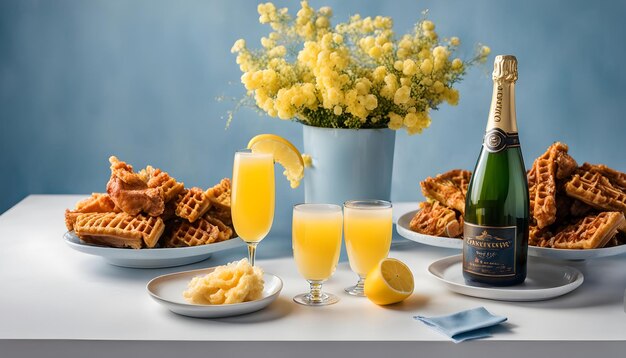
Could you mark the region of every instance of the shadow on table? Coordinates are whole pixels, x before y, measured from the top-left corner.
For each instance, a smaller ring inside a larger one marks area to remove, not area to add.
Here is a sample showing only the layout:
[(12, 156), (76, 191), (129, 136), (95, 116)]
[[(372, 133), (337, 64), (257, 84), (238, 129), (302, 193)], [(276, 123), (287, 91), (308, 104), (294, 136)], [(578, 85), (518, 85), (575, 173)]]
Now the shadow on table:
[(624, 301), (624, 284), (626, 281), (626, 270), (622, 270), (608, 269), (603, 263), (601, 258), (596, 260), (580, 261), (563, 261), (563, 264), (576, 268), (582, 272), (584, 276), (584, 281), (581, 286), (572, 292), (567, 294), (550, 300), (530, 302), (511, 302), (511, 304), (523, 307), (554, 309), (567, 309), (584, 307), (605, 306), (619, 304)]
[(265, 309), (259, 311), (244, 315), (229, 317), (215, 319), (215, 321), (234, 324), (240, 324), (261, 323), (276, 320), (286, 316), (291, 313), (294, 307), (290, 299), (279, 296), (272, 304)]
[(490, 327), (489, 332), (494, 336), (498, 335), (502, 335), (513, 334), (515, 329), (519, 326), (518, 325), (511, 323), (507, 321), (498, 325)]
[(414, 293), (410, 297), (403, 301), (399, 303), (390, 305), (382, 306), (382, 308), (395, 311), (412, 312), (416, 310), (425, 306), (429, 302), (431, 297), (429, 296)]

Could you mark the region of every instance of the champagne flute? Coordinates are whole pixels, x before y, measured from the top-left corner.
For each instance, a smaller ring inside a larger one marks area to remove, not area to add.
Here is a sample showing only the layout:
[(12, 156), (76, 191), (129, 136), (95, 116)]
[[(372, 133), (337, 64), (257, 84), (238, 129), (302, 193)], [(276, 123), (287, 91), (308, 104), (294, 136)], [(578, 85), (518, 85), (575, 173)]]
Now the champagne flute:
[(364, 289), (365, 279), (370, 270), (376, 266), (381, 260), (387, 257), (390, 248), (392, 236), (392, 206), (390, 202), (379, 200), (362, 200), (360, 201), (345, 201), (344, 206), (344, 229), (346, 246), (350, 267), (359, 276), (357, 284), (345, 289), (348, 294), (356, 296), (365, 296)]
[(325, 204), (300, 204), (293, 207), (292, 245), (294, 257), (298, 271), (310, 283), (310, 292), (301, 294), (294, 297), (294, 301), (300, 304), (311, 306), (320, 306), (336, 303), (339, 299), (334, 295), (322, 292), (322, 285), (335, 271), (340, 255), (342, 231), (342, 209), (339, 205)]
[(255, 261), (256, 245), (267, 235), (271, 228), (274, 216), (275, 194), (274, 171), (274, 162), (272, 154), (254, 153), (249, 150), (236, 151), (234, 159), (232, 193), (231, 203), (233, 224), (236, 232), (247, 243), (250, 264), (254, 266)]

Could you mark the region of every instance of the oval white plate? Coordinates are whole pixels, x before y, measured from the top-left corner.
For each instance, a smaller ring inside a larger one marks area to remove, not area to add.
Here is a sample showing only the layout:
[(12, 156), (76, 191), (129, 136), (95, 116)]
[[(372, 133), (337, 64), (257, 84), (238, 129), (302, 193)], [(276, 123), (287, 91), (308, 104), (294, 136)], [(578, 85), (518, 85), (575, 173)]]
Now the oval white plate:
[(584, 279), (583, 274), (577, 269), (567, 266), (533, 260), (529, 261), (528, 266), (527, 277), (524, 283), (514, 286), (502, 287), (484, 286), (477, 284), (467, 284), (463, 278), (462, 269), (462, 255), (454, 255), (436, 261), (429, 266), (429, 273), (442, 282), (452, 291), (469, 296), (506, 301), (534, 301), (550, 299), (571, 292), (582, 284)]
[(81, 252), (102, 257), (111, 264), (118, 266), (134, 268), (158, 268), (178, 266), (198, 262), (206, 259), (210, 257), (212, 253), (218, 252), (238, 247), (242, 247), (246, 244), (239, 238), (235, 238), (222, 242), (192, 247), (178, 248), (162, 248), (144, 249), (114, 248), (88, 244), (83, 242), (72, 232), (66, 232), (64, 236), (65, 242), (72, 248)]
[[(626, 254), (626, 245), (621, 245), (613, 247), (594, 249), (576, 250), (548, 248), (529, 246), (528, 251), (529, 256), (539, 257), (562, 260), (583, 260)], [(417, 233), (410, 229), (410, 221), (419, 210), (414, 210), (401, 215), (397, 221), (396, 230), (400, 235), (409, 240), (428, 245), (447, 248), (463, 249), (463, 240), (456, 238), (439, 237)]]
[(240, 315), (257, 311), (263, 309), (274, 301), (279, 295), (283, 286), (282, 280), (278, 277), (272, 274), (264, 273), (264, 281), (263, 298), (253, 301), (234, 304), (214, 305), (201, 305), (188, 303), (183, 297), (183, 293), (187, 288), (188, 284), (193, 277), (205, 275), (213, 271), (216, 268), (211, 268), (187, 271), (159, 276), (151, 280), (147, 285), (148, 292), (155, 301), (163, 305), (171, 311), (181, 315), (202, 318), (215, 318)]
[(418, 211), (419, 210), (413, 210), (400, 216), (396, 224), (396, 230), (401, 236), (409, 240), (428, 245), (446, 248), (463, 249), (463, 241), (459, 238), (455, 238), (441, 237), (422, 234), (415, 232), (410, 229), (410, 222)]

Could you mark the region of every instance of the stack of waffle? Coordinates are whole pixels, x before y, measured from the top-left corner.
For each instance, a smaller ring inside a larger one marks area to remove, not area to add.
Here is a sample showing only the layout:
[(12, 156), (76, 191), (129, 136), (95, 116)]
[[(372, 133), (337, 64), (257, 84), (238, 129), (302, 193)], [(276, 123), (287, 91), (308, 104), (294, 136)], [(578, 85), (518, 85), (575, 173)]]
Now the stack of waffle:
[(568, 147), (564, 144), (556, 142), (546, 152), (536, 159), (528, 173), (531, 218), (529, 238), (529, 244), (535, 246), (568, 249), (591, 249), (626, 244), (626, 174), (618, 172), (603, 165), (593, 165), (588, 163), (578, 166), (576, 162), (568, 153)]
[(149, 166), (136, 174), (131, 166), (120, 161), (115, 157), (111, 157), (111, 177), (107, 185), (107, 193), (95, 193), (90, 197), (77, 203), (74, 210), (65, 210), (65, 222), (68, 230), (73, 231), (86, 243), (112, 247), (140, 249), (162, 247), (170, 248), (203, 245), (227, 240), (236, 236), (232, 224), (230, 206), (230, 180), (226, 178), (216, 185), (205, 191), (196, 187), (187, 189), (182, 182), (177, 181), (167, 173)]
[[(565, 249), (591, 249), (626, 244), (626, 173), (622, 173), (602, 165), (594, 165), (586, 163), (581, 166), (569, 155), (567, 145), (557, 142), (550, 146), (546, 152), (536, 159), (528, 173), (530, 213), (529, 245)], [(420, 209), (409, 225), (413, 231), (433, 236), (461, 237), (463, 228), (463, 215), (467, 185), (471, 173), (463, 170), (454, 170), (420, 182), (422, 192), (429, 201), (420, 203)]]

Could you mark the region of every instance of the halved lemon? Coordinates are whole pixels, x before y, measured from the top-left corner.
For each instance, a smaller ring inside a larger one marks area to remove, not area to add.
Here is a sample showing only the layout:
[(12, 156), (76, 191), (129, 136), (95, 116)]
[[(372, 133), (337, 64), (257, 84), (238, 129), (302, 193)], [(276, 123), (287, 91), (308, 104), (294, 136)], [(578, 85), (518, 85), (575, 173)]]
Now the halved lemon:
[(283, 166), (285, 170), (283, 173), (290, 182), (291, 188), (297, 188), (304, 175), (304, 163), (300, 152), (293, 144), (284, 138), (273, 134), (262, 134), (254, 137), (249, 141), (247, 148), (254, 152), (272, 154), (275, 162), (277, 162)]
[(396, 303), (402, 301), (410, 296), (414, 289), (414, 280), (412, 272), (406, 264), (396, 259), (390, 258), (385, 258), (366, 276), (364, 291), (369, 300), (379, 305), (386, 305)]

